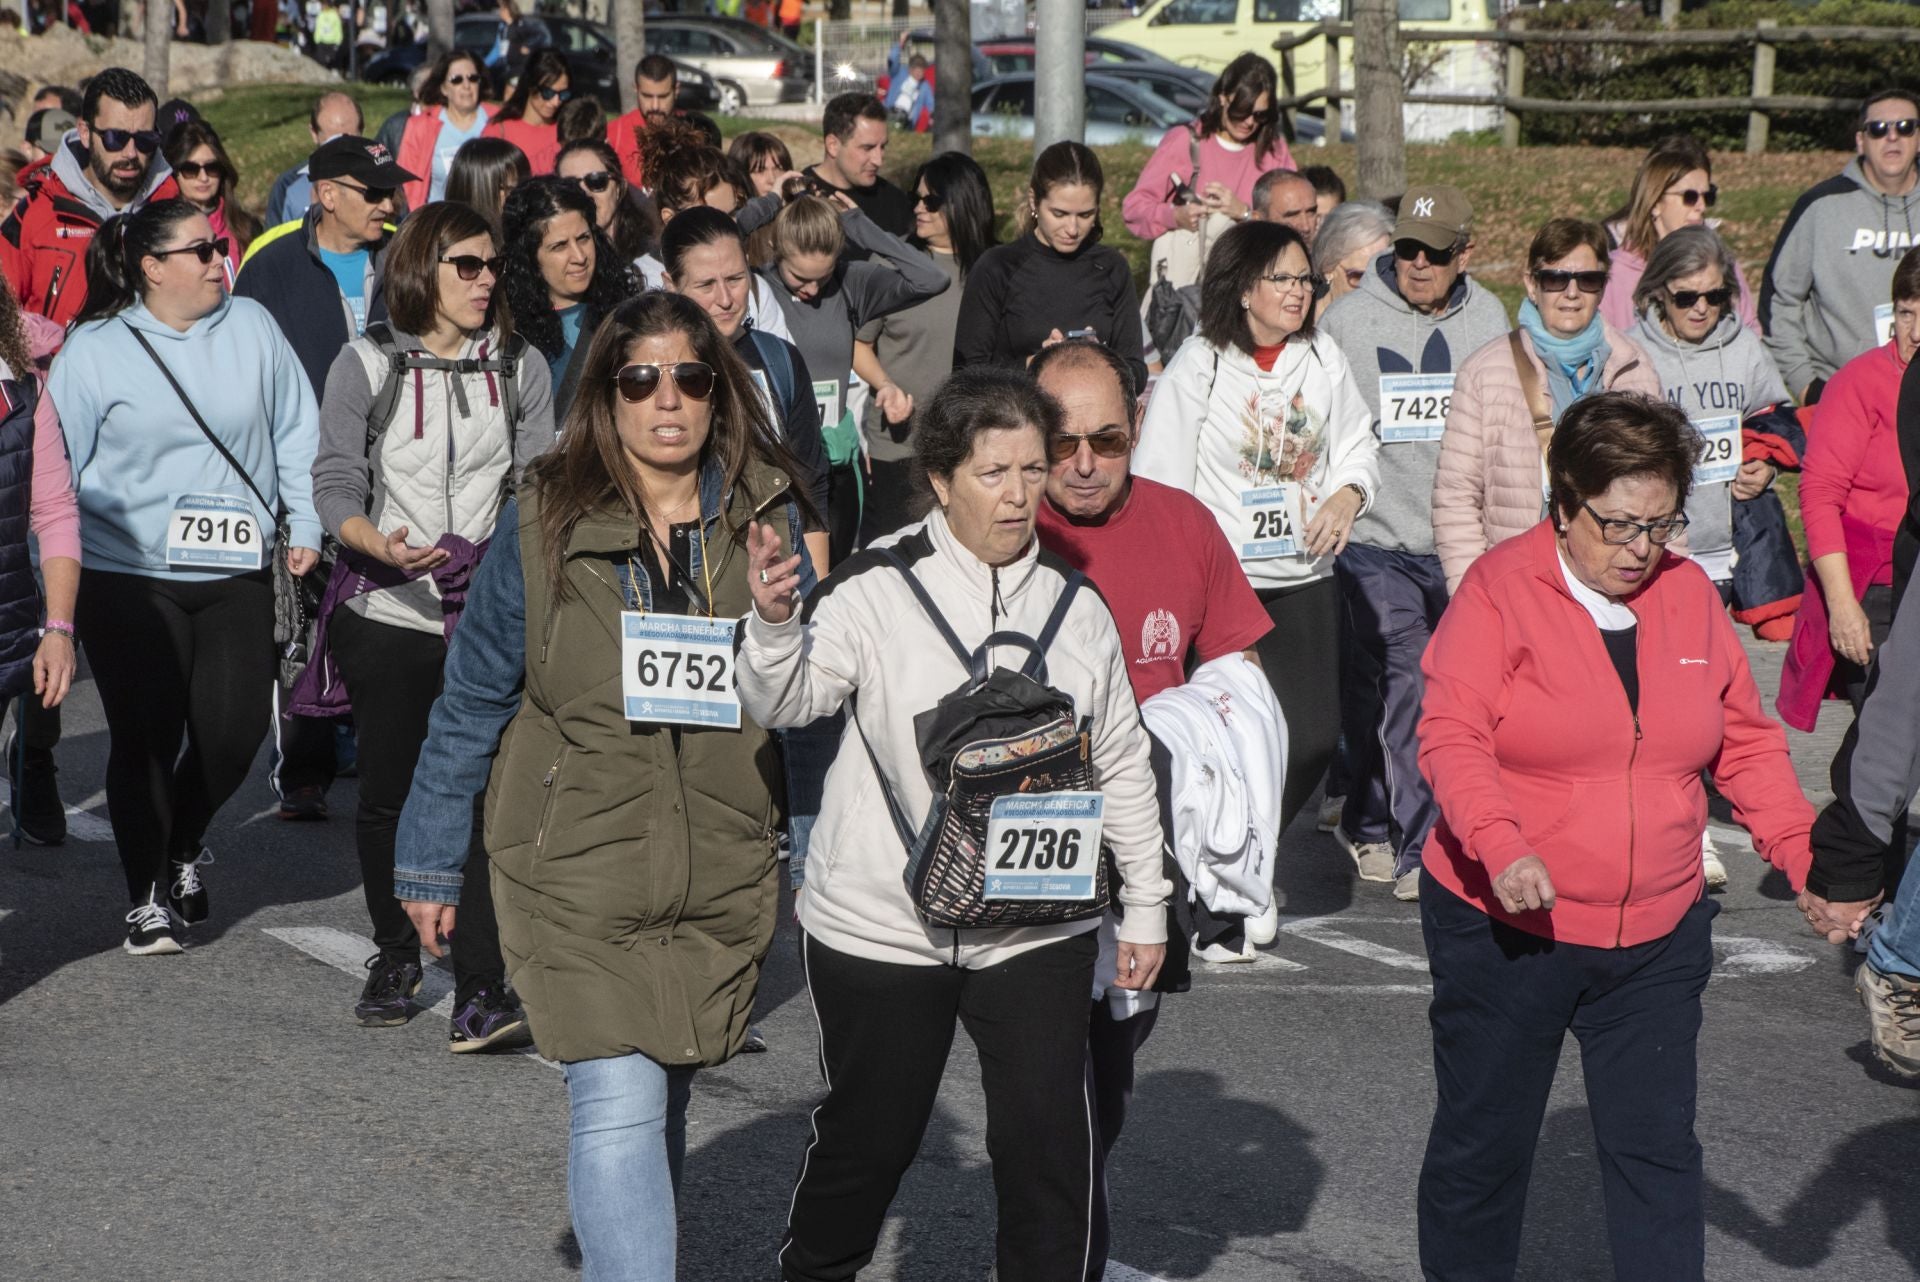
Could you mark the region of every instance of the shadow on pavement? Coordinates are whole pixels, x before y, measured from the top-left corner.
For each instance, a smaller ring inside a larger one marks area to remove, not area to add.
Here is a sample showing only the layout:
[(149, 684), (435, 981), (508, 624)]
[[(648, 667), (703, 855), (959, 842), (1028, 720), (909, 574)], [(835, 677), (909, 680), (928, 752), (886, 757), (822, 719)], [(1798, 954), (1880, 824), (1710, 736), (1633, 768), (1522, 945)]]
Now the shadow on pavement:
[(1877, 1123), (1848, 1135), (1829, 1152), (1823, 1166), (1811, 1176), (1778, 1215), (1770, 1218), (1750, 1205), (1743, 1193), (1707, 1180), (1706, 1206), (1709, 1223), (1755, 1248), (1773, 1262), (1790, 1268), (1811, 1270), (1828, 1259), (1840, 1238), (1855, 1231), (1855, 1222), (1877, 1202), (1882, 1205), (1890, 1249), (1920, 1272), (1920, 1219), (1912, 1212), (1920, 1197), (1920, 1173), (1915, 1170), (1914, 1155), (1920, 1152), (1920, 1118)]

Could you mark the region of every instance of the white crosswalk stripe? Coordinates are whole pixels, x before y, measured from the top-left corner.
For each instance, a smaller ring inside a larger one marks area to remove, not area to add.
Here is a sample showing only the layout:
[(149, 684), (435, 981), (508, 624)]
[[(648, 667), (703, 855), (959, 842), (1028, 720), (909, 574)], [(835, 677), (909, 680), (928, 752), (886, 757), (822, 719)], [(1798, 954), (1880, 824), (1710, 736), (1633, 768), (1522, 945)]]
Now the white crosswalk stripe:
[(1312, 917), (1282, 921), (1280, 929), (1288, 935), (1398, 969), (1426, 972), (1429, 964), (1425, 958), (1351, 935), (1334, 927), (1330, 923), (1344, 918)]

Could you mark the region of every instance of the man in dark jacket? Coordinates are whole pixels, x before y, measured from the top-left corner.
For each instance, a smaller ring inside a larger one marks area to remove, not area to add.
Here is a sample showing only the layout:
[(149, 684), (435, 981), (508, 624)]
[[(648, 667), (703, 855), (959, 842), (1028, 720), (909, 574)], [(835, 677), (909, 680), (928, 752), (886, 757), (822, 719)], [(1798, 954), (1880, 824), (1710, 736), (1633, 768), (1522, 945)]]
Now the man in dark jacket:
[[(273, 316), (298, 357), (318, 399), (323, 399), (329, 370), (342, 349), (363, 331), (367, 322), (384, 319), (386, 310), (380, 287), (378, 263), (390, 237), (385, 221), (394, 214), (397, 191), (414, 176), (397, 166), (388, 148), (362, 137), (349, 135), (327, 140), (312, 155), (306, 168), (312, 183), (312, 203), (302, 225), (264, 246), (244, 263), (234, 293), (260, 302)], [(278, 762), (274, 775), (283, 820), (313, 820), (326, 818), (326, 792), (336, 774), (335, 728), (332, 721), (290, 716), (276, 719)]]

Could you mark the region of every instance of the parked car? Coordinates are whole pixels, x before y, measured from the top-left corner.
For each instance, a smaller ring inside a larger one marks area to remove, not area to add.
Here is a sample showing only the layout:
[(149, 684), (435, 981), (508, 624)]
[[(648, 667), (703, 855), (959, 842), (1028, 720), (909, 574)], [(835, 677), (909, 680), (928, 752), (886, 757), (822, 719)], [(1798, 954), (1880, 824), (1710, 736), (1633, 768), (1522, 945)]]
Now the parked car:
[[(1085, 143), (1095, 147), (1127, 142), (1157, 143), (1167, 130), (1190, 122), (1192, 113), (1164, 99), (1143, 85), (1092, 71), (1086, 75)], [(975, 87), (972, 102), (972, 129), (977, 136), (1031, 139), (1034, 131), (1034, 75), (1025, 73), (990, 78)]]
[(745, 21), (675, 16), (649, 18), (645, 27), (646, 52), (668, 55), (678, 63), (695, 65), (713, 78), (718, 96), (717, 110), (724, 115), (735, 115), (745, 107), (803, 101), (810, 95), (812, 80), (811, 54), (796, 44)]
[[(1196, 117), (1207, 109), (1217, 75), (1211, 72), (1161, 62), (1103, 64), (1098, 70), (1100, 75), (1139, 83)], [(1324, 141), (1324, 121), (1319, 117), (1296, 111), (1293, 115), (1294, 143), (1316, 145)]]
[[(575, 93), (594, 93), (610, 111), (619, 112), (622, 80), (611, 35), (602, 24), (556, 15), (537, 15), (518, 19), (530, 48), (555, 47), (567, 57)], [(362, 65), (363, 81), (406, 86), (427, 55), (425, 43), (413, 42), (383, 51)], [(675, 105), (681, 110), (712, 111), (720, 106), (720, 95), (714, 79), (699, 67), (675, 58), (680, 81)], [(502, 23), (491, 12), (459, 16), (455, 24), (455, 47), (484, 60), (497, 44)], [(505, 70), (495, 67), (494, 95), (504, 91)]]

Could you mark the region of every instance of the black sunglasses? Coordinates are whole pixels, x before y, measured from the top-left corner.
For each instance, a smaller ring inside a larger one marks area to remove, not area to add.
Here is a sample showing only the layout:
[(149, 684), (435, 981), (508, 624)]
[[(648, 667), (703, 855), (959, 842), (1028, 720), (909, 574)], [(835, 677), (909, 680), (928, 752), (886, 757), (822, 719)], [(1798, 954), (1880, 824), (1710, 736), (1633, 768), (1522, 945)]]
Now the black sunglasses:
[(944, 206), (945, 200), (943, 195), (933, 192), (929, 192), (918, 196), (917, 204), (931, 214), (939, 213)]
[(203, 163), (188, 161), (184, 161), (172, 167), (175, 173), (185, 178), (194, 179), (205, 177), (224, 178), (224, 173), (218, 162)]
[(501, 273), (504, 260), (502, 256), (482, 257), (475, 255), (452, 255), (440, 258), (440, 262), (454, 267), (458, 276), (462, 281), (471, 282), (478, 278), (483, 269), (498, 279)]
[(1450, 248), (1438, 250), (1417, 240), (1403, 239), (1394, 243), (1394, 251), (1396, 258), (1405, 262), (1414, 262), (1421, 254), (1425, 255), (1428, 263), (1435, 268), (1443, 268), (1451, 264), (1456, 255), (1457, 250)]
[(704, 401), (711, 395), (715, 382), (715, 372), (712, 366), (698, 360), (666, 364), (640, 363), (626, 365), (617, 371), (614, 377), (621, 398), (628, 403), (644, 402), (657, 391), (664, 377), (670, 376), (677, 391), (690, 399)]
[(133, 131), (109, 128), (96, 130), (95, 134), (104, 152), (115, 153), (122, 151), (131, 143), (143, 154), (151, 155), (157, 148), (161, 140), (160, 132), (152, 130)]
[(1227, 119), (1237, 124), (1251, 119), (1261, 125), (1271, 124), (1277, 117), (1277, 109), (1270, 107), (1258, 111), (1251, 109), (1228, 108), (1226, 113)]
[(447, 85), (458, 86), (469, 84), (479, 84), (481, 78), (476, 74), (454, 74), (446, 77), (443, 83)]
[(1534, 278), (1544, 292), (1551, 295), (1563, 293), (1572, 285), (1577, 285), (1580, 292), (1592, 295), (1602, 294), (1609, 278), (1606, 270), (1574, 271), (1551, 269), (1540, 269), (1533, 273)]
[(1053, 463), (1066, 462), (1077, 455), (1081, 443), (1085, 442), (1097, 456), (1110, 459), (1124, 456), (1133, 445), (1127, 432), (1120, 428), (1108, 428), (1096, 432), (1083, 434), (1058, 433), (1048, 440), (1048, 451)]
[(544, 100), (550, 101), (556, 99), (565, 102), (571, 100), (572, 94), (570, 90), (555, 89), (549, 86), (540, 86), (537, 90), (538, 95)]
[(1677, 307), (1682, 310), (1692, 310), (1702, 299), (1711, 307), (1723, 311), (1727, 309), (1731, 302), (1733, 292), (1731, 287), (1722, 287), (1714, 290), (1706, 291), (1668, 289), (1669, 296)]
[(376, 205), (395, 198), (395, 189), (372, 189), (335, 178), (326, 180), (331, 182), (336, 186), (355, 193), (370, 204)]
[(1864, 131), (1872, 139), (1884, 139), (1891, 130), (1903, 138), (1912, 137), (1920, 123), (1911, 117), (1893, 121), (1877, 120), (1865, 122)]
[(165, 258), (180, 254), (194, 254), (202, 265), (211, 264), (216, 258), (225, 258), (229, 250), (229, 238), (222, 237), (211, 241), (202, 242), (160, 251), (153, 251), (150, 257)]
[(562, 181), (574, 186), (596, 194), (606, 191), (613, 181), (613, 176), (609, 171), (601, 170), (580, 175), (563, 178)]
[(1710, 184), (1704, 191), (1690, 188), (1680, 189), (1671, 189), (1664, 194), (1678, 196), (1685, 207), (1690, 208), (1703, 203), (1706, 208), (1713, 208), (1717, 202), (1717, 184)]

